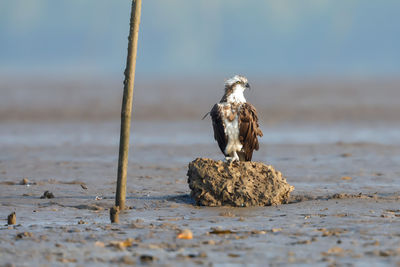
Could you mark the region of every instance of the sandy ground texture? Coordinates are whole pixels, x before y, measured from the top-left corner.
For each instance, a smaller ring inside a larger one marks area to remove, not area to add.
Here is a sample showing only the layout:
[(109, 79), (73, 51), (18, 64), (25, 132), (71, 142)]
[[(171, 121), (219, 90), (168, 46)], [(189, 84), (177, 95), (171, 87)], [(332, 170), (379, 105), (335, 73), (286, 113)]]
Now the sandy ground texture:
[[(293, 126), (290, 132), (298, 132), (298, 136), (285, 135), (287, 128), (271, 127), (262, 129), (271, 139), (263, 139), (259, 151), (255, 153), (254, 160), (274, 165), (296, 189), (291, 194), (290, 204), (266, 207), (248, 208), (200, 207), (190, 198), (186, 175), (189, 162), (198, 157), (223, 159), (213, 140), (210, 121), (134, 122), (129, 166), (127, 211), (120, 215), (121, 224), (109, 224), (109, 209), (114, 203), (119, 127), (118, 122), (4, 122), (0, 124), (0, 212), (3, 222), (0, 227), (0, 266), (54, 266), (67, 264), (85, 266), (148, 264), (171, 266), (201, 265), (214, 266), (255, 264), (260, 265), (302, 264), (375, 266), (400, 264), (400, 144), (395, 137), (380, 143), (379, 126), (367, 135), (359, 135), (361, 128), (343, 126), (327, 129), (336, 139), (335, 143), (318, 135), (313, 137), (315, 127)], [(7, 215), (16, 211), (17, 225), (7, 226)], [(371, 135), (373, 142), (355, 142)], [(291, 142), (281, 140), (282, 136)]]

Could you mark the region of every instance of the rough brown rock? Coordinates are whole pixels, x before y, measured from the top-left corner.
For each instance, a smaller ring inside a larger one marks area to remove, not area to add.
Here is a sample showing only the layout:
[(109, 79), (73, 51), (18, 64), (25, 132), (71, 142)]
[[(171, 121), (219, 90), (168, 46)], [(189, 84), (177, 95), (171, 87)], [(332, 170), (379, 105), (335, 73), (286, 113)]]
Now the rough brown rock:
[(188, 174), (187, 172), (189, 186), (191, 190), (191, 195), (195, 200), (198, 205), (211, 206), (235, 206), (239, 207), (276, 205), (288, 202), (290, 193), (295, 188), (288, 184), (280, 172), (275, 170), (272, 166), (257, 162), (236, 162), (230, 163), (204, 158), (198, 158), (189, 164)]

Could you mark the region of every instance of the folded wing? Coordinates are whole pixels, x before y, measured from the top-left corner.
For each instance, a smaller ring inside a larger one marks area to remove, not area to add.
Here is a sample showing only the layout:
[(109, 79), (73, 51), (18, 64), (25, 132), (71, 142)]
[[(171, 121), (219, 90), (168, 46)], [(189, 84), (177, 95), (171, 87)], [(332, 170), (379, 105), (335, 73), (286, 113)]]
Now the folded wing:
[(261, 130), (259, 127), (257, 113), (255, 108), (249, 103), (245, 103), (240, 107), (239, 120), (239, 139), (242, 145), (243, 145), (242, 152), (239, 156), (242, 160), (243, 156), (245, 161), (251, 161), (254, 150), (258, 150), (259, 148), (258, 136), (264, 136)]
[(224, 128), (222, 111), (218, 104), (215, 104), (210, 113), (211, 119), (212, 117), (212, 122), (214, 133), (214, 137), (218, 144), (222, 152), (226, 157), (225, 150), (227, 143), (228, 138), (225, 133)]

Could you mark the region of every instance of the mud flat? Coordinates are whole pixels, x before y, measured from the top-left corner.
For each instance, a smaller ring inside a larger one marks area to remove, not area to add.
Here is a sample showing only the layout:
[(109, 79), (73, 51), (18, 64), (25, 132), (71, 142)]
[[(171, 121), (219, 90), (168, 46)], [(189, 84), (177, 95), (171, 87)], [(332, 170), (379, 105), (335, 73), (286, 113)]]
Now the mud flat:
[(198, 158), (190, 163), (187, 175), (189, 186), (191, 190), (191, 195), (195, 200), (198, 205), (209, 206), (229, 206), (238, 207), (261, 206), (279, 205), (288, 202), (291, 193), (295, 188), (289, 185), (282, 176), (281, 172), (275, 170), (272, 166), (257, 162), (234, 162), (230, 163), (204, 158)]
[[(400, 227), (400, 144), (395, 142), (388, 144), (373, 142), (349, 142), (346, 138), (358, 131), (356, 126), (347, 127), (342, 139), (339, 131), (329, 131), (342, 142), (284, 142), (269, 143), (264, 140), (254, 157), (254, 161), (267, 162), (277, 168), (296, 189), (290, 194), (289, 205), (238, 208), (197, 206), (191, 197), (187, 182), (187, 163), (197, 157), (223, 159), (213, 139), (209, 122), (199, 120), (186, 122), (145, 122), (135, 121), (132, 134), (133, 142), (128, 173), (127, 205), (130, 209), (120, 215), (120, 224), (109, 224), (109, 210), (114, 204), (118, 144), (119, 122), (18, 122), (0, 123), (0, 211), (2, 223), (0, 227), (0, 267), (10, 263), (19, 266), (52, 266), (66, 264), (88, 266), (144, 264), (179, 266), (197, 265), (202, 266), (231, 264), (244, 265), (264, 265), (313, 264), (325, 266), (332, 265), (385, 265), (396, 266), (400, 261), (399, 231)], [(13, 212), (17, 214), (17, 225), (7, 225), (7, 215)], [(188, 228), (193, 234), (192, 239), (178, 239), (179, 233)], [(54, 198), (40, 198), (45, 191), (53, 192)], [(297, 128), (287, 129), (283, 132), (300, 133)], [(383, 134), (378, 127), (377, 134)], [(268, 133), (273, 134), (270, 126)]]

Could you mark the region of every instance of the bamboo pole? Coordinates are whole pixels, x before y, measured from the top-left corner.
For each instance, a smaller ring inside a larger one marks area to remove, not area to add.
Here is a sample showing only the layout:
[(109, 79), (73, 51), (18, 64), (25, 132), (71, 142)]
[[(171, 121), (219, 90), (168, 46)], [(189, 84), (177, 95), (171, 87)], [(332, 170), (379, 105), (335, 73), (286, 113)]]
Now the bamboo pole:
[(118, 225), (119, 221), (119, 207), (117, 206), (115, 206), (110, 209), (110, 217), (111, 223), (117, 223)]
[(131, 13), (129, 38), (127, 60), (125, 72), (124, 89), (122, 105), (121, 118), (120, 144), (119, 149), (118, 174), (117, 181), (116, 200), (115, 204), (119, 209), (121, 211), (125, 209), (127, 172), (128, 162), (129, 142), (131, 121), (132, 107), (133, 94), (136, 62), (137, 50), (138, 36), (141, 12), (141, 0), (132, 0), (132, 6)]

